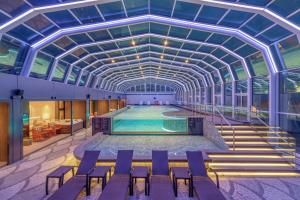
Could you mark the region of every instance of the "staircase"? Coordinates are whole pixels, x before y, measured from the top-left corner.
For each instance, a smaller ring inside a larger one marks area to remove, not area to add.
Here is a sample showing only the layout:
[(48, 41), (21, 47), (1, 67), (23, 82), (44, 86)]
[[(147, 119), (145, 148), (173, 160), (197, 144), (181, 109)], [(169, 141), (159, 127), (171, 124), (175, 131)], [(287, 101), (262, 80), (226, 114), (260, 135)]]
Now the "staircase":
[[(287, 132), (281, 131), (280, 130), (270, 131), (268, 127), (262, 126), (240, 125), (225, 126), (227, 125), (220, 126), (216, 125), (216, 127), (230, 150), (226, 152), (208, 152), (207, 155), (210, 160), (208, 164), (211, 169), (220, 175), (229, 176), (268, 176), (266, 177), (275, 176), (300, 176), (300, 171), (296, 170), (294, 162), (296, 157), (292, 154), (295, 152), (295, 142), (294, 138), (290, 137)], [(282, 151), (292, 153), (290, 154), (283, 154)]]

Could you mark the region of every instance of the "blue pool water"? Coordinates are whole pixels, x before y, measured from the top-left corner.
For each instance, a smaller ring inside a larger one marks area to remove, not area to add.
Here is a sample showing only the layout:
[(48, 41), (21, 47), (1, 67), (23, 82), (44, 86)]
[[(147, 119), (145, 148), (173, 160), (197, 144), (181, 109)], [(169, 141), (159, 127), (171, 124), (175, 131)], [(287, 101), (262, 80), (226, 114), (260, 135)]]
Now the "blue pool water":
[(169, 106), (132, 106), (127, 110), (120, 113), (113, 117), (113, 123), (112, 125), (113, 129), (113, 133), (137, 133), (135, 132), (144, 133), (187, 133), (187, 117), (179, 117), (167, 116), (163, 114), (167, 112), (178, 111), (180, 110), (176, 108)]

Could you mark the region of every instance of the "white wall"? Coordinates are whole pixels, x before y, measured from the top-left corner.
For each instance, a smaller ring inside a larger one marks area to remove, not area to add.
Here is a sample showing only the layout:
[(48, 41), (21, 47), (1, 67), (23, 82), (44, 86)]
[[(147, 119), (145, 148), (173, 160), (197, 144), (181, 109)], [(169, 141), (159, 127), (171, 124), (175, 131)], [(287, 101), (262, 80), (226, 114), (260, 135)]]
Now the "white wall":
[[(175, 102), (175, 94), (128, 94), (126, 95), (127, 99), (127, 104), (139, 104), (141, 100), (142, 101), (145, 102), (150, 101), (151, 105), (152, 103), (153, 105), (154, 101), (162, 101), (164, 105), (167, 100), (170, 104), (174, 104)], [(154, 99), (155, 98), (157, 99)]]

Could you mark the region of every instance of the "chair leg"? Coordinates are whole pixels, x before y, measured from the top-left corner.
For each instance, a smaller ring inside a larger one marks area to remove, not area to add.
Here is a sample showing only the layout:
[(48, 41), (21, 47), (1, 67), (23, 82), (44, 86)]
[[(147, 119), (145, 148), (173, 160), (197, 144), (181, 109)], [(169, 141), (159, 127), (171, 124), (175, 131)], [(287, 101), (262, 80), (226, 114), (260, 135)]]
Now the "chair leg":
[(107, 180), (106, 176), (102, 178), (102, 190), (105, 188)]
[(58, 188), (60, 188), (63, 184), (63, 177), (60, 177), (59, 180)]
[(48, 195), (48, 182), (49, 178), (47, 176), (46, 179), (46, 187), (45, 185), (46, 189), (46, 195)]

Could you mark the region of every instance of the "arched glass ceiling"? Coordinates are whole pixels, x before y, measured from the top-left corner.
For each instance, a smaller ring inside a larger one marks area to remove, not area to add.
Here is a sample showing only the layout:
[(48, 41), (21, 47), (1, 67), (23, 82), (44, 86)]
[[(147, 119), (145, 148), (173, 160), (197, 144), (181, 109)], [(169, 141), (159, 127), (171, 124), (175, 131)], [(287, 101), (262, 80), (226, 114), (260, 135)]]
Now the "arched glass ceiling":
[(270, 48), (279, 41), (295, 34), (299, 36), (300, 1), (292, 0), (287, 3), (281, 0), (247, 0), (225, 1), (201, 0), (166, 0), (162, 2), (157, 0), (125, 0), (121, 1), (109, 0), (99, 1), (95, 0), (75, 1), (51, 0), (40, 1), (32, 0), (23, 1), (19, 0), (4, 1), (0, 0), (0, 29), (2, 36), (1, 45), (9, 44), (10, 52), (16, 52), (15, 63), (8, 63), (13, 66), (14, 70), (3, 70), (3, 72), (17, 74), (83, 86), (96, 84), (90, 84), (91, 80), (95, 80), (99, 73), (106, 68), (138, 64), (144, 62), (155, 61), (167, 65), (192, 67), (204, 74), (210, 85), (244, 79), (254, 76), (265, 75), (279, 71)]
[(103, 86), (105, 85), (113, 88), (120, 81), (126, 79), (132, 74), (136, 76), (149, 76), (151, 75), (155, 77), (164, 77), (168, 76), (175, 80), (178, 78), (183, 79), (187, 79), (188, 82), (193, 81), (197, 88), (207, 86), (204, 76), (196, 71), (191, 69), (182, 67), (176, 67), (175, 70), (173, 66), (164, 66), (166, 65), (161, 66), (154, 63), (149, 63), (150, 65), (144, 65), (143, 67), (139, 66), (128, 66), (113, 68), (111, 68), (101, 73), (100, 80), (100, 89), (109, 89)]

